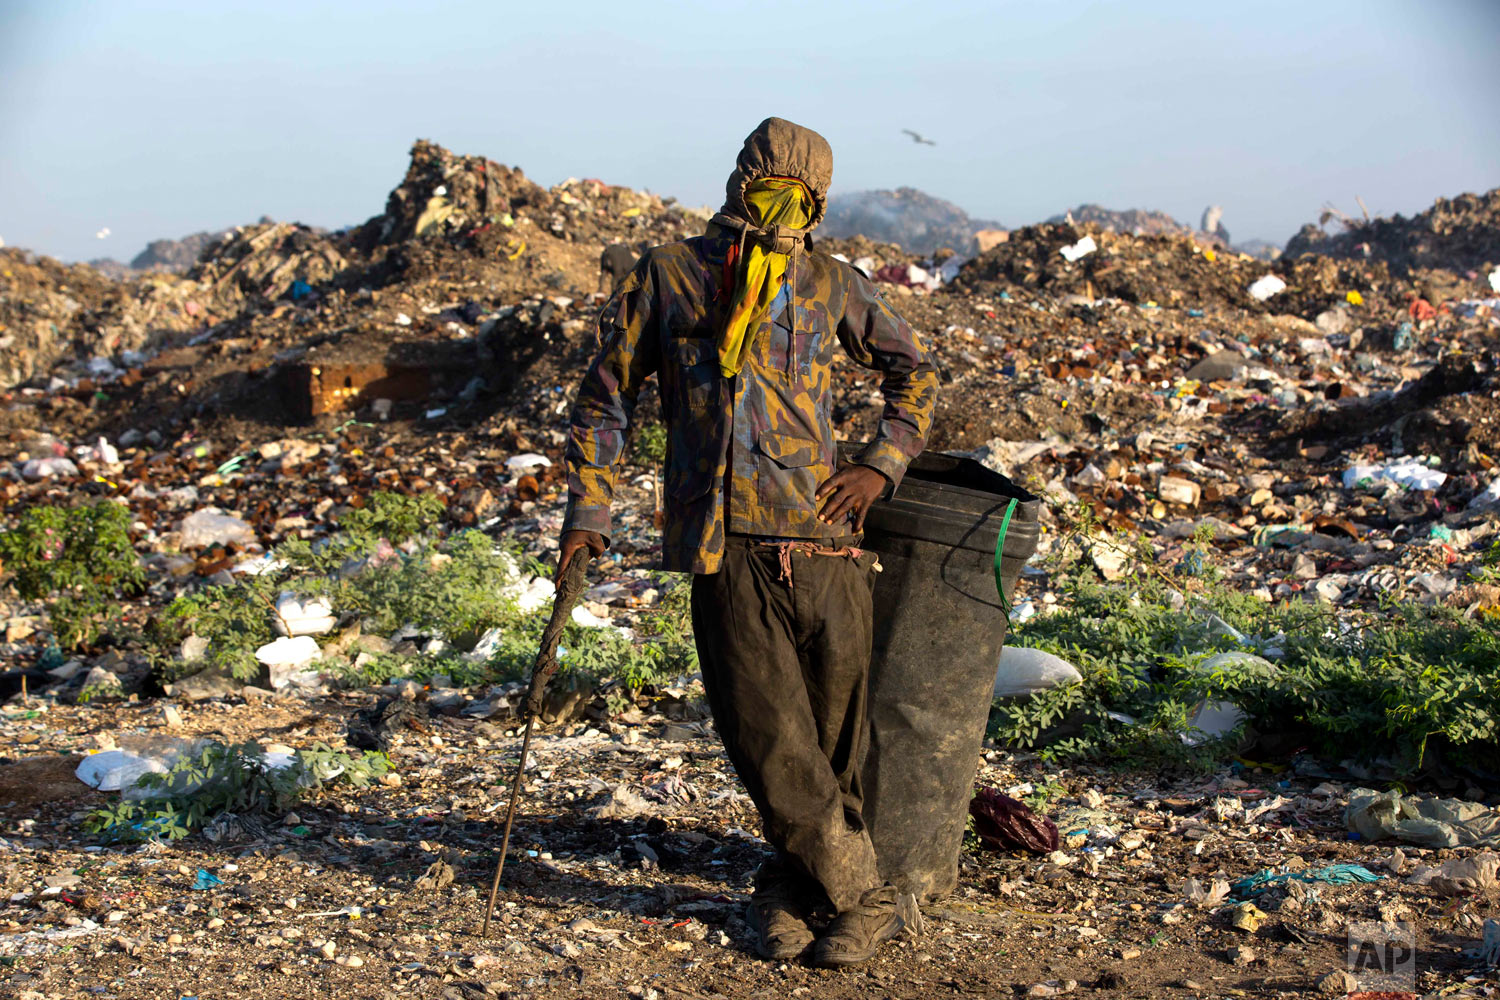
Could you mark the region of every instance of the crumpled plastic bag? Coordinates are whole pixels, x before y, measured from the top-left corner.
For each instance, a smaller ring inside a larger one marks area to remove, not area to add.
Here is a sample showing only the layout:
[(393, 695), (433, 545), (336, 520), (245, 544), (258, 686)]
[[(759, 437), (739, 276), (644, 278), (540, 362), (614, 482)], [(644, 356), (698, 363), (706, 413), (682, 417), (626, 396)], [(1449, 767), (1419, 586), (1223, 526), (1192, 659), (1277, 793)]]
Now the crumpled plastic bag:
[(65, 477), (71, 478), (79, 475), (79, 469), (73, 461), (65, 457), (45, 457), (27, 460), (23, 465), (21, 471), (22, 477), (30, 482), (48, 478)]
[[(120, 739), (120, 747), (87, 755), (75, 769), (75, 776), (88, 785), (101, 791), (120, 791), (125, 799), (145, 799), (159, 796), (160, 792), (136, 787), (137, 781), (147, 773), (167, 774), (183, 755), (197, 753), (205, 743), (201, 740), (191, 741), (183, 738), (128, 735)], [(191, 791), (195, 786), (189, 785), (180, 790)]]
[(1184, 887), (1185, 900), (1201, 909), (1212, 909), (1224, 902), (1230, 893), (1230, 886), (1227, 881), (1220, 879), (1211, 880), (1209, 885), (1205, 886), (1196, 879), (1190, 877)]
[(80, 780), (91, 787), (105, 792), (116, 791), (132, 787), (141, 776), (148, 773), (166, 773), (169, 767), (163, 760), (139, 755), (116, 749), (104, 751), (85, 757), (77, 767), (75, 774)]
[(1455, 896), (1478, 892), (1484, 892), (1495, 888), (1500, 870), (1500, 856), (1488, 851), (1467, 858), (1451, 859), (1436, 868), (1424, 867), (1419, 869), (1407, 880), (1409, 884), (1428, 885), (1443, 896)]
[(1287, 287), (1286, 282), (1277, 275), (1273, 274), (1268, 274), (1259, 278), (1249, 286), (1248, 291), (1251, 297), (1257, 301), (1264, 301), (1281, 292)]
[(1486, 965), (1490, 967), (1500, 967), (1500, 919), (1490, 918), (1484, 922), (1481, 942), (1478, 952), (1478, 958)]
[(1353, 489), (1363, 484), (1384, 482), (1392, 482), (1412, 490), (1436, 490), (1448, 479), (1447, 474), (1414, 461), (1406, 461), (1380, 465), (1354, 464), (1343, 473), (1342, 482), (1345, 489)]
[(1377, 840), (1389, 837), (1426, 847), (1445, 848), (1464, 846), (1500, 846), (1500, 812), (1483, 804), (1454, 799), (1442, 799), (1419, 796), (1403, 796), (1399, 789), (1383, 793), (1360, 787), (1352, 791), (1345, 812), (1346, 827), (1367, 840)]
[(181, 521), (179, 544), (183, 550), (206, 548), (216, 544), (245, 546), (256, 543), (257, 539), (254, 529), (247, 523), (238, 517), (224, 513), (213, 508), (205, 508), (188, 516)]
[(969, 804), (969, 812), (975, 823), (976, 832), (983, 846), (995, 850), (1020, 850), (1043, 854), (1048, 854), (1059, 849), (1060, 840), (1058, 828), (1052, 821), (1036, 814), (1031, 808), (993, 788), (980, 787)]
[(595, 820), (620, 819), (629, 819), (644, 815), (654, 816), (659, 814), (660, 808), (636, 793), (628, 784), (623, 783), (613, 787), (607, 799), (588, 810), (588, 815)]
[(1500, 507), (1500, 475), (1497, 475), (1494, 480), (1489, 483), (1487, 487), (1473, 496), (1467, 506), (1472, 509), (1477, 509), (1495, 506)]
[(1006, 645), (999, 658), (993, 692), (994, 698), (1024, 697), (1053, 688), (1082, 682), (1083, 678), (1076, 666), (1055, 655), (1039, 649)]

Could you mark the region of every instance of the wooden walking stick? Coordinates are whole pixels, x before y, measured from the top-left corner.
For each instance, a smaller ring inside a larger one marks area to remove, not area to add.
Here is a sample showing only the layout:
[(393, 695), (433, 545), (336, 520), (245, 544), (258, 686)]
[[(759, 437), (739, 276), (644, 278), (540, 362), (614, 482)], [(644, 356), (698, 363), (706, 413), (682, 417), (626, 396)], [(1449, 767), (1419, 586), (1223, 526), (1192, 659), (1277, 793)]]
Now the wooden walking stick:
[(585, 573), (590, 558), (587, 548), (576, 550), (561, 574), (551, 617), (545, 629), (533, 668), (525, 706), (526, 720), (518, 768), (511, 786), (501, 850), (490, 889), (481, 933), (486, 938), (504, 867), (535, 721), (541, 711), (547, 685), (559, 665), (555, 655), (560, 638), (574, 606), (584, 589)]

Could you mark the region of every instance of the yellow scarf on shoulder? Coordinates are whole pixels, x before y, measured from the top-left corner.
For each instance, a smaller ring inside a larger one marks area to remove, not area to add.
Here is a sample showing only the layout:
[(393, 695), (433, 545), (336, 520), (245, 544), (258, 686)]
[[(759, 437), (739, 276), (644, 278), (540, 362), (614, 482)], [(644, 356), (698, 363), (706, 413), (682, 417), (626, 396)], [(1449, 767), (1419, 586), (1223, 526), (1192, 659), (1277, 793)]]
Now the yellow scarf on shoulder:
[[(788, 264), (788, 255), (766, 250), (757, 243), (751, 243), (742, 271), (743, 277), (735, 287), (730, 303), (729, 314), (719, 346), (719, 364), (723, 376), (733, 378), (742, 370), (748, 350), (748, 334), (763, 318), (781, 290)], [(801, 181), (791, 178), (767, 177), (751, 182), (745, 189), (744, 198), (754, 225), (765, 227), (778, 225), (798, 229), (805, 228), (811, 219), (814, 203), (811, 193)]]

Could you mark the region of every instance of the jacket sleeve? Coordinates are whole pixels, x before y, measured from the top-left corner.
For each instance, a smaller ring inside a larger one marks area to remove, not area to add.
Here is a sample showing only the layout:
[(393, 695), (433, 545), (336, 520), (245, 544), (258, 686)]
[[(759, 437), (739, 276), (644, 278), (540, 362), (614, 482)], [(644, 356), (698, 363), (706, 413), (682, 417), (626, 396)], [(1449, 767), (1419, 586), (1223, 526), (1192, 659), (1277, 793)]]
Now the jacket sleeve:
[(883, 412), (874, 438), (854, 461), (883, 473), (895, 487), (899, 484), (910, 460), (922, 452), (932, 423), (938, 378), (930, 357), (909, 325), (892, 310), (872, 283), (853, 268), (845, 268), (849, 283), (844, 312), (836, 333), (851, 357), (860, 365), (882, 373)]
[(591, 530), (608, 538), (611, 533), (611, 510), (618, 473), (624, 457), (627, 434), (641, 385), (659, 366), (659, 340), (654, 329), (653, 292), (648, 254), (625, 280), (600, 313), (598, 329), (599, 349), (582, 378), (574, 403), (566, 456), (569, 498), (563, 530)]

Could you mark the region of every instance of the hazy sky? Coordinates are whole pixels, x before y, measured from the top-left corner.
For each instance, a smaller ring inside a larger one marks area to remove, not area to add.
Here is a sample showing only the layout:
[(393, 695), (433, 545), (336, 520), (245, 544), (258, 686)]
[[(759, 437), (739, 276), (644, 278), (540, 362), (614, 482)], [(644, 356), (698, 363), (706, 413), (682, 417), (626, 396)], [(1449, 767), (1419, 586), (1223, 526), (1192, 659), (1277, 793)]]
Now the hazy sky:
[[(1354, 212), (1356, 194), (1375, 212), (1417, 212), (1438, 196), (1500, 186), (1500, 0), (1259, 0), (1255, 3), (946, 0), (915, 3), (758, 0), (754, 3), (553, 2), (285, 3), (0, 0), (0, 239), (67, 259), (130, 258), (150, 239), (275, 217), (337, 228), (380, 212), (417, 136), (520, 167), (542, 184), (585, 175), (716, 206), (740, 140), (761, 118), (776, 114), (820, 130), (834, 145), (836, 191), (911, 185), (1010, 226), (1036, 221), (1081, 202), (1163, 210), (1192, 223), (1210, 201), (1222, 204), (1231, 235), (1283, 240), (1330, 202)], [(938, 146), (917, 146), (899, 132), (905, 126), (932, 136)]]

